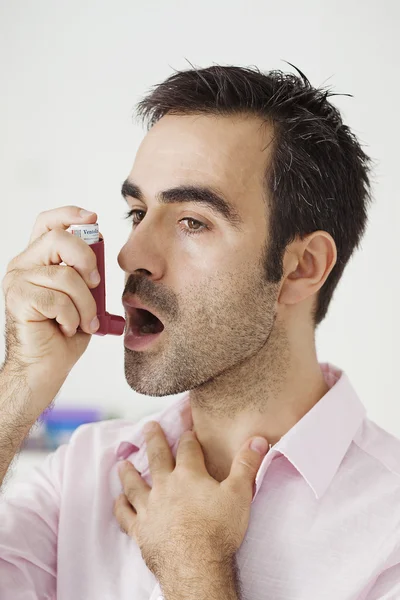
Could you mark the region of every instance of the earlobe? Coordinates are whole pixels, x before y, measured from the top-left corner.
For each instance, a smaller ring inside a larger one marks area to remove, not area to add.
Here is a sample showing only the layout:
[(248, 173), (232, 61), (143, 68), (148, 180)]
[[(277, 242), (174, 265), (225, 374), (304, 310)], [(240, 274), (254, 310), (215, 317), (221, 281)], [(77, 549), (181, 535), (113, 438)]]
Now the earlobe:
[(279, 304), (291, 305), (296, 304), (302, 301), (305, 297), (304, 293), (305, 291), (304, 278), (300, 276), (296, 276), (296, 273), (291, 273), (285, 280), (282, 286), (278, 301)]

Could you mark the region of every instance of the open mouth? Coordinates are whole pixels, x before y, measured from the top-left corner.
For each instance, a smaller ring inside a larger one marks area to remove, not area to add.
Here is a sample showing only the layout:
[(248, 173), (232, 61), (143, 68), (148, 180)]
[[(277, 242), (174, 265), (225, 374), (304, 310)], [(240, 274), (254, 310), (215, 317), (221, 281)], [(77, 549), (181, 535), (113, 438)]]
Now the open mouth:
[(157, 317), (147, 310), (135, 308), (131, 308), (129, 311), (129, 329), (136, 335), (147, 335), (161, 333), (164, 329), (164, 325)]

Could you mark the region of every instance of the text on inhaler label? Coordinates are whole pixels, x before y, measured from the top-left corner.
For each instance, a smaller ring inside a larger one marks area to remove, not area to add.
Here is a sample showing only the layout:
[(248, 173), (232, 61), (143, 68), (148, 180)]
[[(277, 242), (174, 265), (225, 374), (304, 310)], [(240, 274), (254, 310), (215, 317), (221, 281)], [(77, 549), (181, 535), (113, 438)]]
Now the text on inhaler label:
[(72, 235), (79, 237), (85, 241), (88, 245), (99, 242), (99, 227), (98, 222), (94, 224), (86, 225), (71, 225), (68, 229)]

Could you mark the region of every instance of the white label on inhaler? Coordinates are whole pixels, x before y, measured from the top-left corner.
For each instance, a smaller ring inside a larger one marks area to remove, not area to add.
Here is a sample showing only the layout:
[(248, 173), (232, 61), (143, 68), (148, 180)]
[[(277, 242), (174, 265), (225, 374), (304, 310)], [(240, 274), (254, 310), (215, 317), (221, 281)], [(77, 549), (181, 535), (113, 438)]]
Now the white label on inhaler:
[(71, 234), (81, 238), (89, 245), (99, 242), (99, 227), (98, 222), (94, 224), (72, 225), (67, 229)]

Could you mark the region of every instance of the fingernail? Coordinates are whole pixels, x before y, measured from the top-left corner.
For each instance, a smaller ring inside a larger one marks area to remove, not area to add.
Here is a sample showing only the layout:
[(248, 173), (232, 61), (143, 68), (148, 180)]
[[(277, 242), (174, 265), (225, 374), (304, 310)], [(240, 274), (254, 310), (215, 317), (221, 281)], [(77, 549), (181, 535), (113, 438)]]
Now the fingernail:
[(98, 329), (100, 324), (99, 319), (98, 320), (97, 315), (92, 321), (90, 324), (90, 329), (93, 333), (94, 332)]
[(91, 282), (94, 284), (98, 284), (99, 283), (101, 278), (99, 273), (97, 269), (95, 269), (95, 270), (91, 272), (89, 277)]
[(269, 447), (269, 445), (267, 441), (263, 438), (259, 437), (253, 439), (250, 445), (250, 449), (257, 451), (258, 453), (262, 455), (266, 453)]
[(194, 438), (194, 432), (191, 430), (186, 430), (182, 435), (187, 437), (188, 439), (193, 438)]
[(117, 456), (117, 460), (123, 460), (127, 459), (134, 450), (135, 448), (139, 449), (135, 445), (129, 442), (121, 442), (118, 449)]
[(81, 210), (80, 211), (80, 216), (83, 218), (87, 218), (95, 214), (94, 212), (88, 211), (83, 209)]

